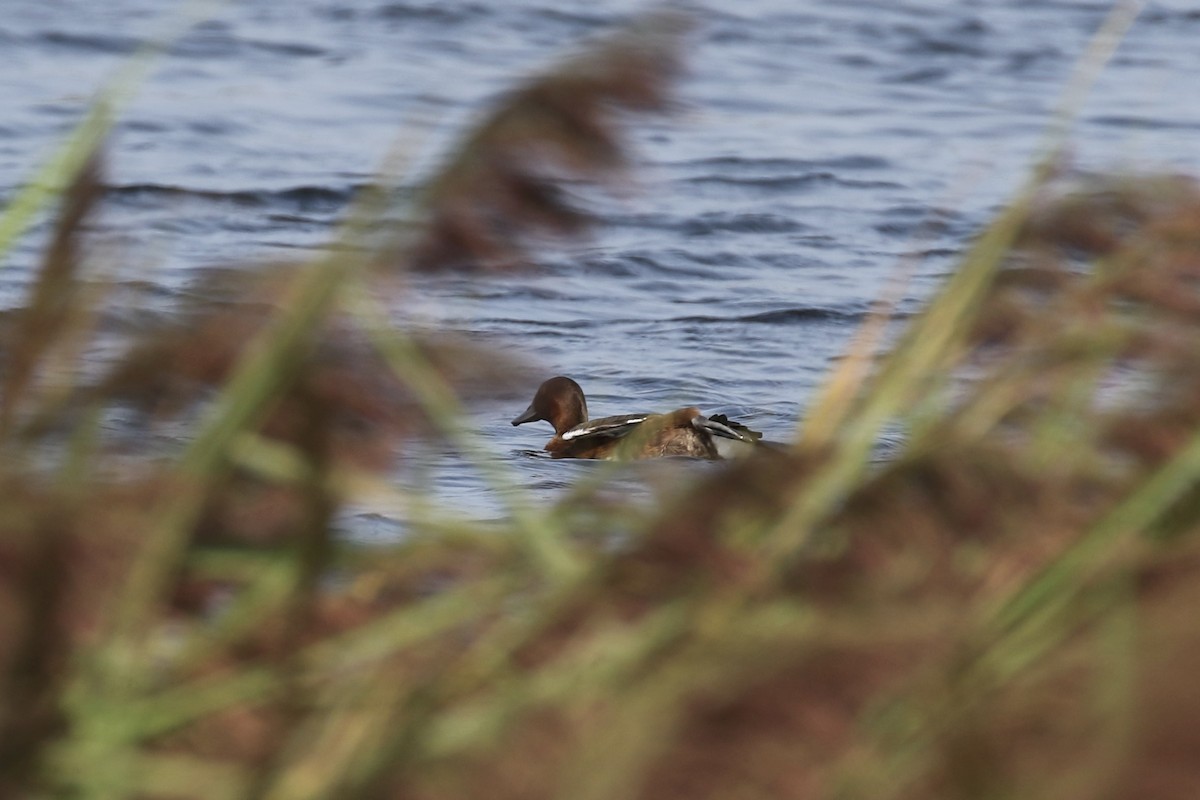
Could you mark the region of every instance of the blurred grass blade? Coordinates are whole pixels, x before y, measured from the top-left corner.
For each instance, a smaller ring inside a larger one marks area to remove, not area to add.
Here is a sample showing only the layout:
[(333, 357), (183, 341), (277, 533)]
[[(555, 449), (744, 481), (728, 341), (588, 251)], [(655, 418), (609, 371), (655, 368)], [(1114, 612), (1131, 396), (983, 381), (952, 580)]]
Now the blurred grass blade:
[(6, 438), (17, 414), (20, 401), (33, 377), (41, 357), (64, 332), (72, 314), (76, 313), (76, 287), (81, 269), (78, 238), (82, 227), (101, 195), (103, 179), (99, 152), (94, 152), (65, 191), (52, 238), (46, 249), (28, 298), (6, 343), (8, 363), (0, 383), (0, 440)]
[(990, 628), (1000, 632), (1010, 631), (1030, 619), (1047, 613), (1048, 609), (1061, 607), (1082, 589), (1082, 579), (1087, 569), (1096, 565), (1097, 561), (1114, 552), (1114, 546), (1120, 538), (1142, 535), (1185, 494), (1200, 483), (1200, 432), (1196, 432), (1175, 457), (1143, 482), (1064, 552), (1051, 562), (991, 615)]
[(135, 93), (149, 73), (159, 55), (188, 29), (213, 13), (228, 0), (188, 0), (176, 14), (170, 17), (164, 33), (143, 42), (134, 53), (120, 63), (114, 76), (100, 91), (83, 119), (76, 125), (63, 143), (31, 177), (12, 199), (0, 215), (0, 263), (46, 204), (54, 200), (76, 177), (99, 149), (110, 131), (117, 114)]
[(463, 424), (465, 413), (452, 389), (404, 335), (388, 327), (383, 312), (360, 285), (352, 295), (351, 308), (365, 326), (375, 345), (397, 376), (416, 393), (425, 411), (441, 430), (473, 463), (507, 505), (533, 557), (553, 581), (561, 581), (579, 574), (580, 565), (565, 544), (563, 531), (554, 526), (551, 519), (534, 511), (527, 503), (518, 484), (510, 479), (505, 467), (494, 463), (494, 457), (479, 445)]
[[(1047, 131), (1046, 159), (1024, 188), (968, 252), (958, 270), (912, 326), (882, 366), (876, 379), (870, 381), (855, 413), (840, 428), (831, 462), (815, 477), (777, 527), (772, 550), (779, 553), (796, 547), (805, 537), (816, 520), (842, 502), (862, 470), (885, 422), (903, 416), (902, 410), (918, 406), (920, 395), (939, 384), (1004, 257), (1010, 250), (1028, 214), (1035, 195), (1066, 140), (1070, 127), (1099, 73), (1142, 6), (1140, 2), (1119, 2), (1091, 41), (1084, 57), (1078, 62), (1055, 124)], [(830, 432), (822, 427), (825, 417), (807, 421), (799, 446), (805, 447), (810, 434), (814, 444), (832, 441)], [(819, 398), (814, 406), (819, 410), (833, 408), (833, 402)], [(840, 392), (840, 383), (827, 388), (827, 392)]]

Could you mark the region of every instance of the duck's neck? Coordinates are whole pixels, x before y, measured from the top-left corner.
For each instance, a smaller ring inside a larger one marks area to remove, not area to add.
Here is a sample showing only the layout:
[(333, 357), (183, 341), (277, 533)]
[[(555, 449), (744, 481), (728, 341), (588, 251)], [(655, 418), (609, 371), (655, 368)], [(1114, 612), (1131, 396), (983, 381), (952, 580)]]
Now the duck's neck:
[(585, 399), (581, 396), (569, 398), (560, 409), (560, 413), (556, 415), (555, 426), (556, 434), (561, 435), (567, 431), (588, 420), (588, 413)]

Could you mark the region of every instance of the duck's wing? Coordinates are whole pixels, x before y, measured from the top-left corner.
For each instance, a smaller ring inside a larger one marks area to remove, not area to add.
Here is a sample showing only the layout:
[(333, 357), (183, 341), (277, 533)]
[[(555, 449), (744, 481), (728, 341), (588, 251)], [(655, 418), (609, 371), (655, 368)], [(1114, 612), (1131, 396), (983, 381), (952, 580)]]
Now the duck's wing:
[(695, 427), (720, 437), (755, 445), (762, 437), (762, 433), (753, 430), (741, 423), (730, 420), (724, 413), (707, 417), (701, 415), (694, 418), (692, 423)]
[(628, 435), (646, 420), (657, 415), (646, 413), (613, 416), (586, 421), (566, 431), (559, 437), (562, 441), (574, 443), (589, 441), (599, 442), (619, 439)]

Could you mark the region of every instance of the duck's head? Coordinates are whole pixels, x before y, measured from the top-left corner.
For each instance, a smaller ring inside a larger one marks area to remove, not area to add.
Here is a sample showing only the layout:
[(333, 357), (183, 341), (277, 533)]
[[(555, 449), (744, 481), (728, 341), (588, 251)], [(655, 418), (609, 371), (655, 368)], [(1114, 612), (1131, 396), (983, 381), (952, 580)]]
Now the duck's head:
[(557, 376), (542, 383), (526, 411), (512, 420), (511, 424), (515, 426), (529, 422), (542, 420), (550, 422), (554, 427), (556, 434), (560, 435), (588, 419), (587, 407), (583, 391), (575, 381), (565, 376)]

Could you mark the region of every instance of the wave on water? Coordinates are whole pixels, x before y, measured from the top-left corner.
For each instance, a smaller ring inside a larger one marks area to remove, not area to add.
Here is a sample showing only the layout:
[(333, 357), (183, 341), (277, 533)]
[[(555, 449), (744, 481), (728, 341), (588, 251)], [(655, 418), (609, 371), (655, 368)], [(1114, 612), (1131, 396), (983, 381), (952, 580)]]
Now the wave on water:
[(682, 179), (682, 183), (694, 185), (717, 184), (780, 192), (788, 192), (809, 187), (813, 185), (835, 185), (848, 188), (867, 189), (893, 189), (904, 188), (901, 184), (892, 181), (878, 180), (865, 180), (849, 178), (833, 172), (823, 171), (803, 174), (742, 176), (720, 175), (705, 175)]
[(700, 315), (677, 317), (665, 321), (683, 324), (710, 323), (749, 323), (777, 325), (782, 324), (801, 324), (817, 322), (835, 322), (856, 323), (861, 322), (867, 312), (866, 308), (852, 310), (823, 307), (794, 307), (737, 315)]
[(814, 160), (783, 158), (756, 158), (737, 156), (719, 156), (698, 159), (673, 165), (718, 170), (724, 170), (740, 172), (749, 169), (768, 171), (836, 170), (841, 171), (886, 169), (891, 166), (890, 162), (882, 157), (870, 155), (849, 155), (821, 160)]
[(228, 191), (208, 190), (174, 185), (151, 183), (132, 183), (134, 184), (111, 185), (106, 188), (108, 196), (118, 201), (124, 200), (134, 203), (155, 202), (165, 199), (175, 200), (192, 199), (250, 207), (262, 207), (285, 206), (301, 210), (322, 210), (337, 209), (346, 206), (365, 185), (336, 188), (324, 186), (300, 186), (278, 190), (232, 190)]
[(40, 42), (46, 45), (77, 51), (124, 55), (133, 53), (142, 43), (140, 38), (116, 34), (84, 34), (57, 30), (43, 32), (37, 37)]

